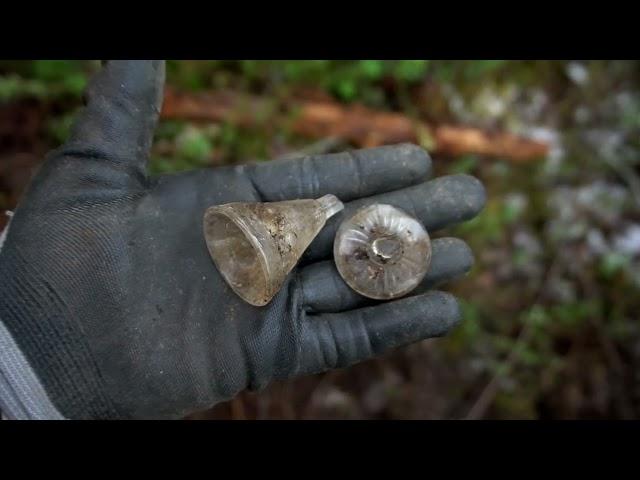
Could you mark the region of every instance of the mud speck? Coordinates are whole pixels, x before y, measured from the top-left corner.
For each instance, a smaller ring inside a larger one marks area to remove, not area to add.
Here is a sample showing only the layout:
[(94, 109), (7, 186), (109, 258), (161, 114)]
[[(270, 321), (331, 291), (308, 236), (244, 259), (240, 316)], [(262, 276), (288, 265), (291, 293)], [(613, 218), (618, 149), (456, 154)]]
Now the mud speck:
[(366, 248), (362, 247), (360, 247), (355, 250), (353, 254), (353, 258), (356, 260), (365, 260), (369, 259), (369, 255)]
[(285, 234), (286, 220), (284, 216), (268, 206), (261, 204), (252, 205), (253, 214), (264, 223), (271, 236), (275, 241), (279, 255), (284, 256), (293, 250), (293, 246)]

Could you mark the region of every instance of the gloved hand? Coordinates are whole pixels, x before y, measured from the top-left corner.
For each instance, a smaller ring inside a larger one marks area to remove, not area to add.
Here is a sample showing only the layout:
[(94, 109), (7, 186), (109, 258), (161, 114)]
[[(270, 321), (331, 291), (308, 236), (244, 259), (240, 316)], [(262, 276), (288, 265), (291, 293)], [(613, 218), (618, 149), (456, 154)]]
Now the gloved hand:
[[(430, 233), (477, 215), (486, 200), (482, 185), (473, 177), (456, 175), (426, 181), (432, 168), (428, 155), (417, 146), (403, 145), (151, 177), (144, 170), (161, 104), (165, 64), (160, 61), (110, 61), (94, 78), (87, 92), (87, 106), (77, 120), (67, 143), (49, 155), (14, 213), (0, 258), (0, 317), (41, 382), (54, 405), (66, 418), (177, 418), (232, 397), (244, 389), (260, 389), (270, 381), (344, 367), (402, 345), (445, 334), (460, 320), (459, 306), (452, 295), (427, 289), (470, 270), (473, 260), (470, 250), (460, 239), (435, 239), (432, 266), (418, 294), (386, 303), (368, 301), (348, 288), (339, 276), (332, 260), (332, 241), (339, 222), (363, 204), (384, 201), (418, 216)], [(331, 219), (271, 303), (261, 308), (246, 304), (227, 286), (213, 264), (203, 239), (202, 218), (208, 206), (235, 201), (275, 201), (298, 198), (315, 198), (331, 192), (345, 202), (345, 210)]]

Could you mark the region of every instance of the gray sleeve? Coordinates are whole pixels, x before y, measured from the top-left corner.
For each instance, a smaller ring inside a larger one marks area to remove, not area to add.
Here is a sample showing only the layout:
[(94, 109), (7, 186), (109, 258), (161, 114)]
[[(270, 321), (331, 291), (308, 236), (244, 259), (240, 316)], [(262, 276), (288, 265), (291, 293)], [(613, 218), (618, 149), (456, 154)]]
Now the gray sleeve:
[[(0, 319), (0, 409), (3, 419), (30, 420), (60, 420), (65, 419), (51, 402), (38, 378), (19, 348), (12, 336)], [(5, 240), (9, 225), (0, 235), (0, 251)]]

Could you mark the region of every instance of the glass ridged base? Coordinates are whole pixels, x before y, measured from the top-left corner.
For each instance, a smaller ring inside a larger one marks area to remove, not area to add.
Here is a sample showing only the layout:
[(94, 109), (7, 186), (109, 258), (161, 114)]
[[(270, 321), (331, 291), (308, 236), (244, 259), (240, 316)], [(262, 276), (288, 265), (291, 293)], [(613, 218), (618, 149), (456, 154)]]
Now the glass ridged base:
[(431, 258), (431, 242), (427, 232), (419, 221), (405, 212), (391, 205), (375, 204), (361, 209), (340, 225), (334, 243), (334, 258), (338, 271), (347, 284), (358, 293), (369, 298), (384, 300), (400, 297), (407, 294), (419, 284), (427, 273)]

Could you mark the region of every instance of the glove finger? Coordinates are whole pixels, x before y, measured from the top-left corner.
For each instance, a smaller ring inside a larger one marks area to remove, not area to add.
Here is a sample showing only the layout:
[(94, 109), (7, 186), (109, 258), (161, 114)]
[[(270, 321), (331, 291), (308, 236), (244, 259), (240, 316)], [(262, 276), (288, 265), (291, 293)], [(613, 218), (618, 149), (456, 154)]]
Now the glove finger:
[[(165, 76), (165, 61), (137, 60), (113, 60), (107, 62), (91, 81), (86, 92), (86, 106), (75, 121), (69, 138), (53, 158), (80, 159), (86, 165), (92, 165), (95, 160), (132, 168), (139, 174), (143, 174), (162, 103), (163, 88)], [(84, 175), (83, 167), (74, 164), (70, 169)]]
[[(331, 193), (344, 201), (393, 190), (416, 184), (427, 179), (431, 171), (431, 160), (424, 150), (414, 145), (402, 144), (377, 148), (357, 150), (325, 155), (314, 155), (296, 159), (284, 159), (235, 167), (233, 172), (246, 174), (256, 197), (264, 201), (277, 201), (301, 198), (315, 198)], [(211, 187), (220, 174), (219, 170), (204, 170), (190, 177), (197, 181), (197, 186), (203, 198), (210, 204), (215, 203), (217, 196)]]
[(301, 356), (298, 374), (316, 373), (336, 368), (342, 368), (384, 353), (391, 349), (429, 338), (442, 336), (448, 333), (461, 320), (461, 313), (457, 300), (451, 295), (437, 290), (428, 293), (385, 303), (375, 306), (339, 313), (307, 314), (302, 326), (301, 335)]
[[(300, 275), (304, 308), (313, 313), (330, 312), (338, 312), (358, 308), (380, 302), (362, 296), (350, 288), (344, 281), (337, 270), (334, 261), (327, 260), (310, 265), (301, 270)], [(432, 241), (432, 260), (428, 271), (424, 279), (410, 295), (415, 295), (455, 279), (467, 273), (473, 267), (474, 259), (471, 250), (464, 241), (454, 238), (442, 238)]]
[(482, 210), (486, 200), (486, 194), (483, 186), (476, 178), (466, 175), (452, 175), (438, 178), (418, 185), (383, 194), (360, 199), (345, 204), (345, 209), (330, 219), (325, 227), (314, 240), (305, 253), (303, 260), (304, 264), (329, 257), (332, 251), (335, 234), (341, 222), (354, 214), (356, 210), (366, 205), (377, 203), (383, 203), (392, 205), (402, 209), (419, 219), (430, 233), (439, 229), (473, 218)]

